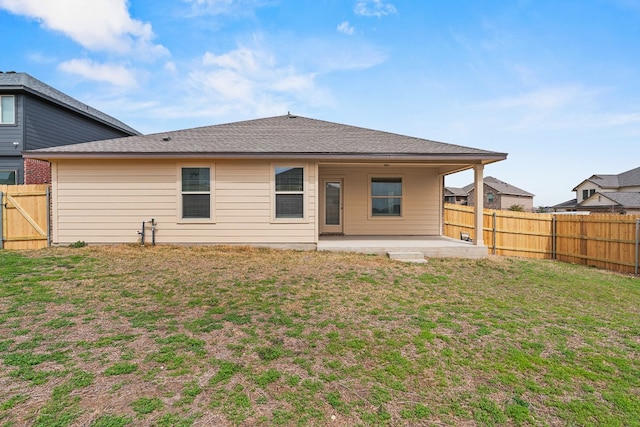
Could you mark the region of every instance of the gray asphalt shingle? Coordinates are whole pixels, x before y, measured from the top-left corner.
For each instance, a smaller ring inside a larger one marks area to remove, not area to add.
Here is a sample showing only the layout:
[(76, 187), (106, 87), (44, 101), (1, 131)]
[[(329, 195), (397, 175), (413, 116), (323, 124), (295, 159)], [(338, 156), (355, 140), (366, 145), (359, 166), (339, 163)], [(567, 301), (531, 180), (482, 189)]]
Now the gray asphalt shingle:
[(31, 152), (44, 155), (56, 153), (93, 154), (161, 154), (178, 156), (188, 154), (254, 154), (367, 155), (404, 155), (465, 156), (501, 160), (506, 158), (506, 154), (434, 141), (391, 133), (296, 116), (285, 115), (280, 116), (160, 133), (99, 141), (35, 150)]
[(598, 193), (603, 196), (608, 198), (617, 203), (621, 206), (628, 208), (640, 208), (640, 192), (607, 192), (605, 193)]

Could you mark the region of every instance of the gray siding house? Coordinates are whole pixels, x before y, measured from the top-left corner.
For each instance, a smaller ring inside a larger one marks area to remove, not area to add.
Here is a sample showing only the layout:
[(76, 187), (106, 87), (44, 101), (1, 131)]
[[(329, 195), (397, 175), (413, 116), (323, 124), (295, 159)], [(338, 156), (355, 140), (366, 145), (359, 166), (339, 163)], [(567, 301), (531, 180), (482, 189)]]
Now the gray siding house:
[(138, 135), (139, 132), (116, 119), (81, 102), (53, 88), (25, 73), (0, 72), (0, 184), (21, 184), (25, 182), (25, 167), (22, 155), (23, 151), (73, 144), (90, 141)]

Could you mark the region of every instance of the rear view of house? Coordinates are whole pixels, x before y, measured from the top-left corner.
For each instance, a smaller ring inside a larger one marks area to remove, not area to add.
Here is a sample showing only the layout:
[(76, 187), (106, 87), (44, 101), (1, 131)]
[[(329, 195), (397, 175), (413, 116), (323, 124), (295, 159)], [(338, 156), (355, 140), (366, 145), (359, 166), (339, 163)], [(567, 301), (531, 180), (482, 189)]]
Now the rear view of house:
[(25, 73), (0, 72), (0, 184), (26, 184), (48, 183), (50, 179), (49, 163), (35, 160), (23, 162), (22, 151), (70, 144), (135, 135), (140, 133), (110, 116), (84, 104), (36, 79)]
[[(154, 220), (157, 242), (176, 244), (243, 244), (315, 248), (320, 236), (440, 236), (442, 232), (442, 190), (445, 175), (473, 168), (481, 182), (484, 165), (505, 159), (505, 154), (290, 115), (141, 136), (137, 136), (29, 151), (24, 155), (30, 159), (41, 159), (52, 162), (53, 240), (54, 244), (67, 244), (80, 240), (90, 243), (135, 243), (143, 221)], [(473, 242), (482, 247), (482, 239)]]

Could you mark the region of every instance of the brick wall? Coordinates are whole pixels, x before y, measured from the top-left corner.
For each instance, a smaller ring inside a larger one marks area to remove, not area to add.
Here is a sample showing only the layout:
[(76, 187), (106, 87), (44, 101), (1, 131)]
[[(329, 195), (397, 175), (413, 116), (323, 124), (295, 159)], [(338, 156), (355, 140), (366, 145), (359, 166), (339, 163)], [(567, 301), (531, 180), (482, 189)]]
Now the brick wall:
[(51, 182), (51, 167), (49, 162), (40, 160), (32, 159), (24, 159), (24, 184), (47, 184)]

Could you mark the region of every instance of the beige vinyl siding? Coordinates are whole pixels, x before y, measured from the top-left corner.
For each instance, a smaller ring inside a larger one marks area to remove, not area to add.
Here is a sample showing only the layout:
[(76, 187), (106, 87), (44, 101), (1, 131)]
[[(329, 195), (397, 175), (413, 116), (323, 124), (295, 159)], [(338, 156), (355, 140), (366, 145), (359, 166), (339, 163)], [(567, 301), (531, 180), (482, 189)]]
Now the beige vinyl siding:
[(594, 197), (583, 203), (582, 206), (589, 206), (596, 207), (601, 206), (599, 207), (606, 206), (613, 206), (617, 204), (617, 203), (606, 197), (606, 193), (602, 193), (602, 195), (597, 195)]
[[(436, 168), (408, 166), (400, 167), (363, 166), (349, 165), (347, 166), (320, 166), (320, 178), (327, 177), (344, 177), (343, 211), (344, 235), (440, 235), (439, 188), (440, 179)], [(370, 192), (369, 181), (371, 177), (394, 177), (403, 177), (402, 217), (370, 217)]]
[(577, 203), (582, 203), (585, 199), (583, 196), (583, 190), (590, 190), (588, 191), (594, 190), (594, 192), (601, 192), (602, 190), (601, 188), (592, 183), (587, 181), (576, 188)]
[[(273, 223), (271, 216), (271, 161), (218, 161), (201, 159), (193, 162), (152, 160), (60, 160), (54, 166), (54, 243), (66, 244), (81, 240), (90, 243), (138, 243), (142, 222), (154, 219), (157, 224), (156, 243), (163, 244), (314, 244), (316, 240), (315, 217), (315, 165), (310, 162), (301, 163), (307, 169), (305, 221), (293, 223)], [(212, 167), (213, 222), (190, 223), (180, 220), (178, 174), (180, 167), (188, 167), (193, 165)]]
[(516, 205), (522, 206), (525, 211), (529, 212), (533, 211), (533, 199), (534, 198), (530, 197), (511, 195), (501, 195), (501, 205), (502, 209), (509, 209), (511, 206)]

